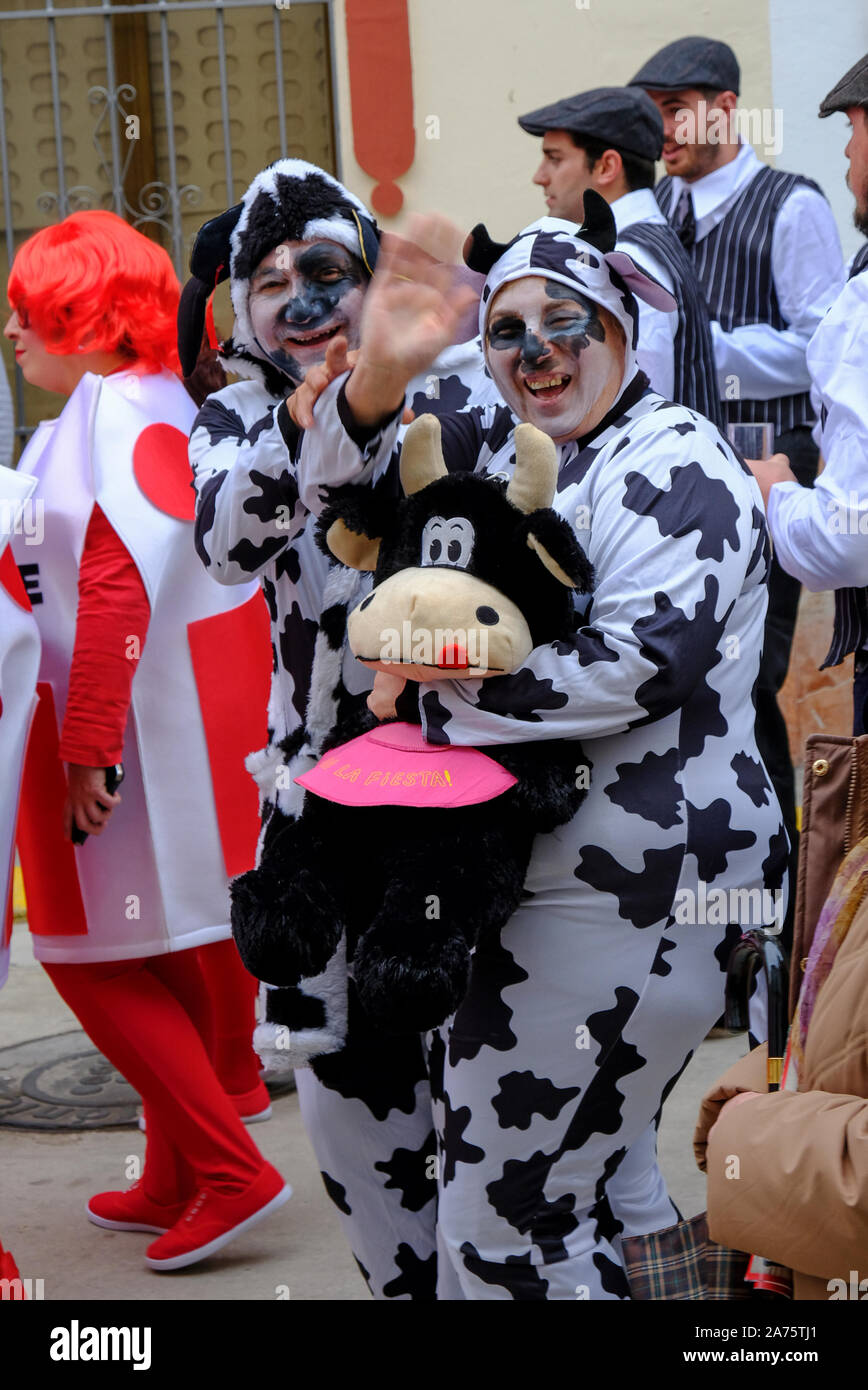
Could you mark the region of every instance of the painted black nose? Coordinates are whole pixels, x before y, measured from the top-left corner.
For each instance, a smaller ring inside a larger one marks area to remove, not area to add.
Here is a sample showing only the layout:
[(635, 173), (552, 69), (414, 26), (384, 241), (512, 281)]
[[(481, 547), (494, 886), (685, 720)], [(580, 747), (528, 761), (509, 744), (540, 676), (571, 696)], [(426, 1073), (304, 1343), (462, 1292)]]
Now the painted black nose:
[(486, 625), (496, 625), (499, 621), (499, 614), (492, 607), (483, 605), (477, 608), (476, 612), (476, 616), (479, 621)]

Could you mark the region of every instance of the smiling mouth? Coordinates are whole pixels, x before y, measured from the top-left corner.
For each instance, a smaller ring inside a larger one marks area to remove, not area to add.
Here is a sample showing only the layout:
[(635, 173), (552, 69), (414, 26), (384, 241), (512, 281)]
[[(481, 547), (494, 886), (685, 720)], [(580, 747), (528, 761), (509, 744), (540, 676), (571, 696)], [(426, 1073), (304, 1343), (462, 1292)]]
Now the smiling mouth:
[(325, 344), (345, 329), (343, 324), (337, 324), (329, 328), (306, 333), (286, 334), (281, 337), (281, 347), (291, 346), (298, 348), (314, 348)]
[(525, 378), (522, 385), (538, 400), (553, 400), (558, 398), (565, 390), (571, 379), (570, 375), (558, 374), (549, 374), (549, 375), (532, 380)]

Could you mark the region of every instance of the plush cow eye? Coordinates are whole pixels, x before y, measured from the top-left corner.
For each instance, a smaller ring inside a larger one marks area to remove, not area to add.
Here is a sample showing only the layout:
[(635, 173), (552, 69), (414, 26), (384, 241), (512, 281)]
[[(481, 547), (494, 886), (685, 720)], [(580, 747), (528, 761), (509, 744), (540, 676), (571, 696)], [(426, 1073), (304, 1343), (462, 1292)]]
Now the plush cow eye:
[(463, 517), (444, 518), (439, 515), (429, 518), (423, 530), (420, 562), (422, 566), (442, 565), (459, 568), (467, 568), (472, 555), (475, 535), (471, 522)]

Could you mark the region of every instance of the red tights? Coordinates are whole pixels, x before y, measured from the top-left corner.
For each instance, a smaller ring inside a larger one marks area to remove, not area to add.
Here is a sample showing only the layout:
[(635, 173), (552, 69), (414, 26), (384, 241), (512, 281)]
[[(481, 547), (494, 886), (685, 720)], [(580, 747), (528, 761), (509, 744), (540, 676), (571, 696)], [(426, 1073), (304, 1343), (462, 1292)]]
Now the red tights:
[(147, 1140), (144, 1191), (152, 1200), (167, 1204), (189, 1199), (203, 1185), (227, 1194), (239, 1193), (261, 1172), (264, 1163), (214, 1070), (214, 1012), (205, 978), (195, 949), (173, 954), (115, 962), (61, 964), (43, 963), (48, 975), (93, 1042), (142, 1097), (146, 1116)]
[(244, 968), (234, 942), (231, 938), (198, 948), (197, 955), (212, 1003), (214, 1035), (214, 1066), (221, 1083), (231, 1096), (243, 1095), (256, 1089), (260, 1080), (260, 1063), (251, 1042), (255, 1021), (255, 1005), (258, 983)]

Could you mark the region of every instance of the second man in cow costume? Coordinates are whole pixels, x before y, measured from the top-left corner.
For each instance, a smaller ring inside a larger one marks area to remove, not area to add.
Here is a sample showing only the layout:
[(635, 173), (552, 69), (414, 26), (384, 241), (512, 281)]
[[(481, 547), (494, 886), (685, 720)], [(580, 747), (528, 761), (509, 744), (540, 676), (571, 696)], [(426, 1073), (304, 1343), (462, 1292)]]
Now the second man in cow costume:
[[(663, 293), (615, 251), (611, 215), (592, 200), (583, 229), (545, 218), (502, 247), (477, 228), (468, 262), (487, 276), (479, 310), (484, 359), (503, 401), (440, 416), (446, 467), (512, 477), (515, 423), (527, 419), (554, 439), (559, 456), (555, 510), (572, 525), (597, 574), (595, 594), (579, 596), (572, 639), (536, 647), (517, 671), (503, 677), (419, 686), (414, 715), (430, 743), (481, 747), (554, 738), (580, 739), (592, 774), (589, 794), (569, 824), (536, 838), (521, 905), (499, 936), (475, 952), (468, 995), (450, 1020), (424, 1037), (379, 1038), (358, 1011), (352, 986), (310, 993), (296, 1028), (333, 1033), (310, 1068), (296, 1073), (302, 1110), (326, 1183), (374, 1296), (453, 1299), (628, 1299), (618, 1237), (661, 1229), (678, 1219), (656, 1166), (655, 1141), (661, 1103), (722, 1007), (724, 965), (747, 904), (737, 890), (780, 887), (787, 851), (778, 806), (754, 744), (752, 696), (762, 641), (768, 549), (758, 491), (716, 429), (706, 419), (651, 392), (635, 363), (636, 299)], [(279, 790), (278, 767), (302, 747), (300, 675), (283, 673), (291, 624), (299, 620), (319, 649), (306, 716), (312, 747), (342, 702), (371, 683), (340, 646), (347, 607), (362, 596), (356, 587), (323, 611), (323, 566), (313, 547), (307, 513), (322, 510), (322, 485), (397, 477), (401, 412), (410, 380), (453, 340), (459, 302), (442, 268), (405, 243), (383, 255), (365, 299), (358, 364), (322, 393), (311, 430), (298, 430), (276, 392), (242, 383), (208, 400), (190, 445), (199, 501), (198, 542), (202, 559), (224, 583), (261, 573), (271, 607), (276, 654), (271, 751), (259, 763), (269, 803), (297, 814), (300, 788)], [(253, 271), (281, 242), (333, 237), (342, 246), (360, 206), (346, 194), (326, 228), (321, 209), (290, 224), (277, 172), (268, 171), (246, 197), (233, 237), (233, 298), (242, 329)], [(682, 909), (707, 883), (728, 890), (736, 911), (712, 925)], [(255, 212), (273, 217), (255, 261), (242, 255)]]

